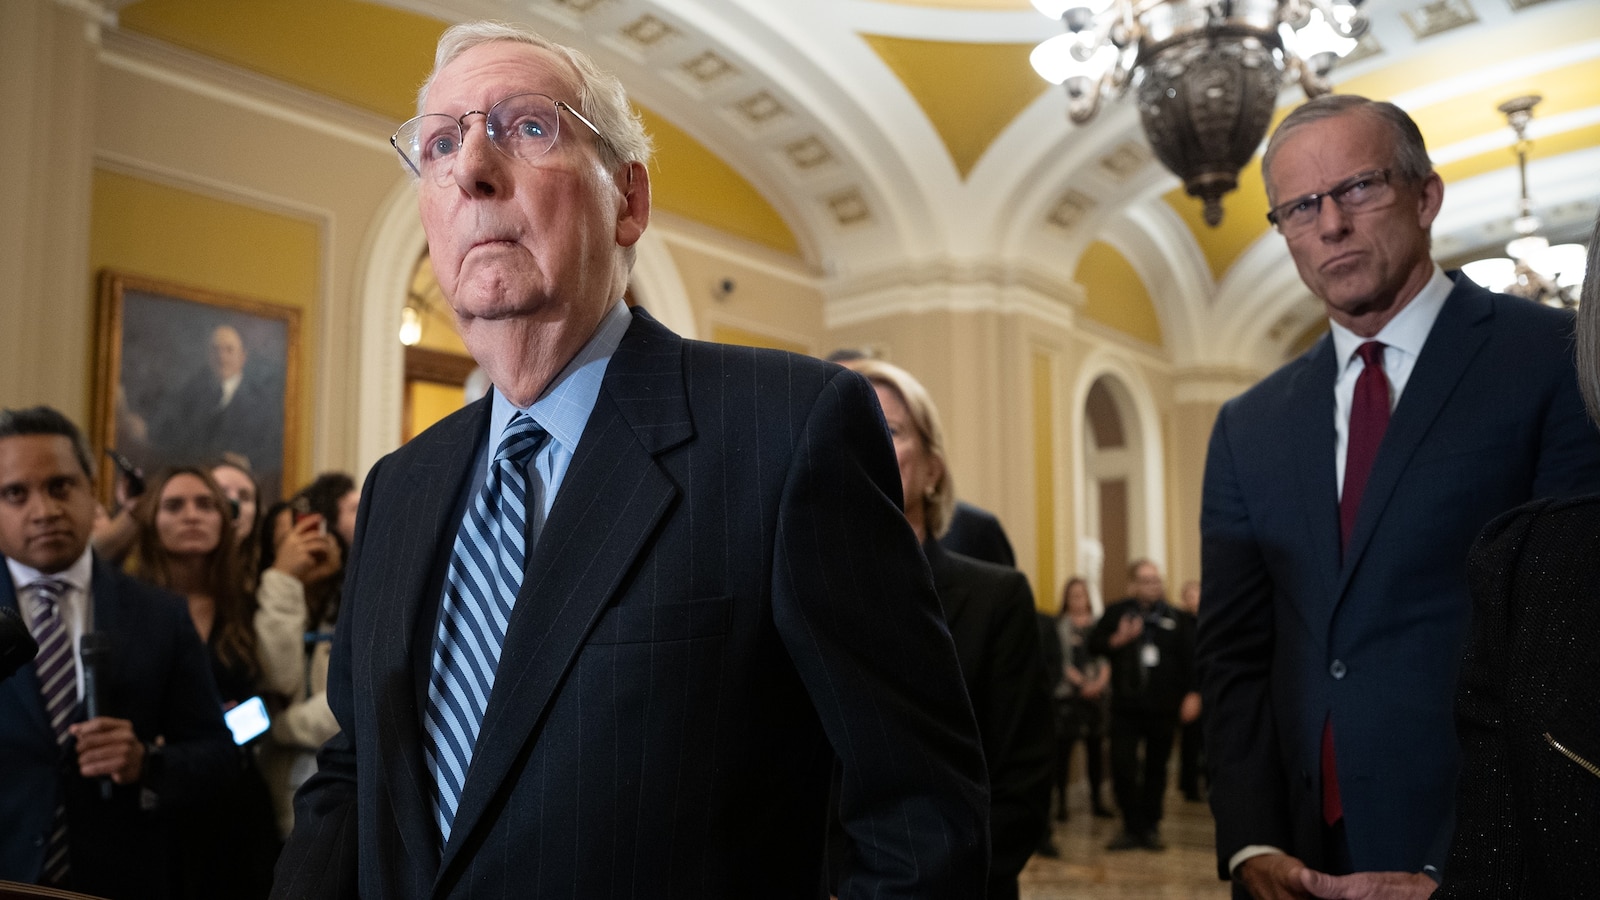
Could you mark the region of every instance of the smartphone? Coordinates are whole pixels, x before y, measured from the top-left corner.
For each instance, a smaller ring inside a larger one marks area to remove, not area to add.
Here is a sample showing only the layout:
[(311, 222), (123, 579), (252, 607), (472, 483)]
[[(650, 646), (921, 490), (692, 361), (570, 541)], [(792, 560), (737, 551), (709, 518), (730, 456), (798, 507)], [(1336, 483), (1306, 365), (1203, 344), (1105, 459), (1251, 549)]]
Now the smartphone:
[[(297, 524), (306, 518), (314, 515), (309, 499), (304, 496), (297, 496), (291, 501), (290, 506), (293, 522)], [(324, 519), (318, 528), (321, 533), (326, 533), (326, 522)]]
[(236, 745), (243, 746), (265, 734), (270, 727), (270, 720), (264, 700), (258, 695), (241, 702), (224, 712), (225, 723), (231, 731)]
[(145, 484), (142, 471), (127, 457), (114, 449), (107, 448), (106, 453), (123, 476), (125, 483), (125, 493), (129, 500), (139, 497), (145, 492)]

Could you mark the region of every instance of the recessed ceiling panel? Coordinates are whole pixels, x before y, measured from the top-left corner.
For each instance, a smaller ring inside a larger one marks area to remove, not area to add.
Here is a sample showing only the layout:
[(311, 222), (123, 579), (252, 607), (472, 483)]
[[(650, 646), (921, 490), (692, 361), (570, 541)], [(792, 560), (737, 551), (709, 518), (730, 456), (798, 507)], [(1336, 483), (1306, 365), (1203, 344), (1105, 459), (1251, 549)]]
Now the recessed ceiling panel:
[(938, 132), (961, 176), (966, 177), (983, 153), (1012, 120), (1050, 86), (1033, 72), (1028, 60), (1032, 44), (984, 44), (918, 40), (871, 35), (862, 36), (910, 91)]

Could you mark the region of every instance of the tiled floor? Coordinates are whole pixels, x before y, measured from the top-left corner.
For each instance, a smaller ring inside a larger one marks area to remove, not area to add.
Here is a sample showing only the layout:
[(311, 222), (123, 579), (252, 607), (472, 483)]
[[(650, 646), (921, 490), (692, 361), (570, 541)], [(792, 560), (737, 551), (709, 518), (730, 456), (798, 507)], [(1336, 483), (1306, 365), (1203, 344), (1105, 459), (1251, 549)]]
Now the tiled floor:
[(1079, 781), (1069, 795), (1070, 821), (1055, 825), (1055, 840), (1062, 853), (1058, 860), (1035, 856), (1021, 875), (1021, 900), (1225, 900), (1230, 897), (1228, 885), (1216, 878), (1212, 819), (1207, 805), (1187, 802), (1177, 792), (1169, 792), (1161, 834), (1169, 846), (1163, 853), (1139, 850), (1110, 853), (1103, 848), (1119, 829), (1120, 821), (1089, 817), (1083, 783)]

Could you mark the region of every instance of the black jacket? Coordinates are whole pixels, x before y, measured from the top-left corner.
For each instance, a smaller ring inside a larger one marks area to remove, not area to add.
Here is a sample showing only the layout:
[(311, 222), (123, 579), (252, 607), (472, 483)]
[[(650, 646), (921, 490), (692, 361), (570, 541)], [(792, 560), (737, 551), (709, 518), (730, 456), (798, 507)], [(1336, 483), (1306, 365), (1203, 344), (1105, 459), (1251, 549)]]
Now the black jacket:
[[(1195, 617), (1162, 601), (1141, 612), (1138, 600), (1129, 597), (1108, 607), (1089, 637), (1089, 647), (1092, 653), (1105, 656), (1112, 666), (1111, 689), (1113, 714), (1159, 715), (1176, 718), (1184, 696), (1195, 689), (1194, 663)], [(1110, 647), (1110, 640), (1124, 616), (1144, 616), (1145, 626), (1141, 636), (1119, 648)]]

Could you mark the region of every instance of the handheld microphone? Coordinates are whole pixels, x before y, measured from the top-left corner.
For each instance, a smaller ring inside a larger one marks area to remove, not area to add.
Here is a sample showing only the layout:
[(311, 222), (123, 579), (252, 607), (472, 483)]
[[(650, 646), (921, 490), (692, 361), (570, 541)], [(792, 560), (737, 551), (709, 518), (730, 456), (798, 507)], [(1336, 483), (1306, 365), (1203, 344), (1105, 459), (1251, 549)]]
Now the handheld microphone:
[(36, 657), (39, 649), (35, 640), (17, 611), (9, 607), (0, 607), (0, 681), (3, 681)]
[[(101, 632), (87, 632), (80, 637), (79, 652), (82, 666), (86, 714), (90, 720), (104, 715), (102, 692), (105, 668), (109, 665), (112, 651), (110, 634)], [(101, 800), (111, 800), (112, 783), (109, 777), (103, 776), (99, 779)]]

